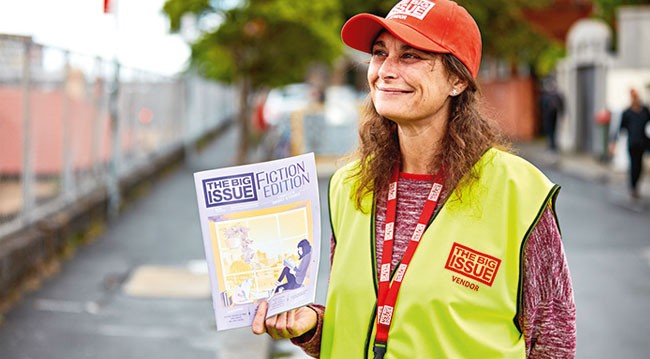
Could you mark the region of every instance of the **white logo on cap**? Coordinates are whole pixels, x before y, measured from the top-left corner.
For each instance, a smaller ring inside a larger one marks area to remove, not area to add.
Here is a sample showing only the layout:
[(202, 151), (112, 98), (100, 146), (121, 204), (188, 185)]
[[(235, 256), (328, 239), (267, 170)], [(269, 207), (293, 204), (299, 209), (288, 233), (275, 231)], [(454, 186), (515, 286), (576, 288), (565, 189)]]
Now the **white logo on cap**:
[(394, 6), (386, 18), (391, 19), (389, 18), (397, 17), (404, 18), (404, 15), (414, 17), (422, 21), (428, 13), (436, 4), (432, 2), (427, 0), (402, 0), (401, 2)]

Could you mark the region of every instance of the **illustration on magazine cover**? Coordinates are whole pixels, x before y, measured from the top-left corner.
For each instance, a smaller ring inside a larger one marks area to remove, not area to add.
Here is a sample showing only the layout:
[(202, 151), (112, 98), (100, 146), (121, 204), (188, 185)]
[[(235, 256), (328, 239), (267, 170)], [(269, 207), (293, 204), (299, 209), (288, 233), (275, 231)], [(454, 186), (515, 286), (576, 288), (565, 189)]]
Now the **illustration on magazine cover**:
[(313, 153), (286, 159), (195, 173), (195, 181), (205, 247), (211, 282), (213, 304), (219, 330), (251, 325), (258, 302), (265, 299), (269, 302), (269, 315), (275, 314), (314, 302), (320, 243), (320, 209), (316, 171)]
[(311, 231), (311, 212), (309, 202), (296, 202), (291, 204), (267, 209), (235, 213), (209, 218), (211, 230), (216, 238), (213, 248), (217, 273), (222, 273), (218, 278), (219, 294), (225, 306), (230, 307), (240, 304), (251, 303), (260, 299), (267, 299), (280, 292), (290, 289), (297, 289), (309, 283), (308, 269), (310, 264), (312, 236)]

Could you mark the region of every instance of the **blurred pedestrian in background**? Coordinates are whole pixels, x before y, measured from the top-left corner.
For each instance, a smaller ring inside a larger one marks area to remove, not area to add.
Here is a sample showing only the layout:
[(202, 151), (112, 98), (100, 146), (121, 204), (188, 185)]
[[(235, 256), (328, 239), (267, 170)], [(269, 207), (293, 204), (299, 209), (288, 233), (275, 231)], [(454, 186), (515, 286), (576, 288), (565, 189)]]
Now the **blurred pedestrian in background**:
[(549, 151), (554, 154), (557, 152), (556, 133), (557, 124), (560, 117), (564, 111), (564, 99), (562, 95), (558, 90), (554, 79), (549, 77), (543, 81), (543, 86), (540, 98), (540, 105), (543, 130), (547, 140)]
[(504, 145), (494, 127), (481, 113), (476, 79), (481, 59), (481, 35), (475, 22), (465, 9), (450, 1), (403, 0), (384, 18), (368, 14), (355, 15), (343, 26), (342, 39), (348, 46), (371, 54), (367, 76), (370, 94), (361, 123), (358, 159), (338, 170), (331, 178), (329, 196), (332, 231), (330, 280), (326, 307), (311, 305), (266, 318), (267, 303), (261, 303), (252, 326), (253, 333), (267, 333), (275, 339), (290, 338), (312, 356), (326, 358), (365, 358), (369, 356), (395, 358), (514, 358), (535, 357), (571, 358), (575, 352), (575, 309), (571, 282), (553, 206), (560, 188), (529, 163), (498, 148)]
[(647, 132), (650, 125), (650, 112), (647, 106), (644, 106), (636, 89), (632, 88), (630, 92), (631, 105), (625, 109), (622, 115), (619, 129), (610, 143), (610, 154), (614, 155), (615, 151), (616, 139), (620, 131), (625, 130), (627, 134), (628, 142), (629, 166), (629, 188), (631, 199), (636, 200), (640, 198), (640, 194), (638, 186), (643, 169), (643, 156), (645, 151), (650, 149), (650, 139)]

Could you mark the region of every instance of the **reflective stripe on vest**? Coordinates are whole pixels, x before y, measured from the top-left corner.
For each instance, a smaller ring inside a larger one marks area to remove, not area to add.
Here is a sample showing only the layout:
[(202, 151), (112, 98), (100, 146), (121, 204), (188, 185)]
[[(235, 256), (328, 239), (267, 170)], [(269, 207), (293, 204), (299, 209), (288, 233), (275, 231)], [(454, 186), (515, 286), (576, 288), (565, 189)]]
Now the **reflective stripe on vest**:
[[(522, 249), (525, 241), (548, 204), (553, 205), (558, 189), (537, 169), (521, 158), (493, 149), (487, 152), (476, 165), (480, 167), (480, 179), (469, 189), (463, 189), (461, 201), (454, 201), (453, 193), (427, 230), (405, 276), (395, 308), (393, 324), (390, 328), (386, 358), (438, 358), (477, 357), (525, 358), (525, 345), (523, 336), (515, 324), (519, 300)], [(374, 337), (377, 285), (372, 199), (368, 195), (363, 202), (365, 212), (355, 208), (353, 196), (356, 184), (348, 177), (358, 166), (355, 162), (339, 170), (330, 181), (330, 217), (336, 242), (336, 252), (332, 263), (321, 345), (321, 358), (371, 358)]]

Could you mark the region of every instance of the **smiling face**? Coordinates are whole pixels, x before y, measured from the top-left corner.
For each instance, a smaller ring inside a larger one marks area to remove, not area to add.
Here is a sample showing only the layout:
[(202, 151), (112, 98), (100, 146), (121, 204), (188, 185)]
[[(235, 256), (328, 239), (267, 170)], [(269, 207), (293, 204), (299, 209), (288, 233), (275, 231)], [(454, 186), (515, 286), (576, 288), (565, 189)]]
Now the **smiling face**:
[(459, 94), (466, 87), (448, 74), (438, 55), (419, 50), (411, 47), (385, 31), (378, 36), (372, 48), (372, 57), (370, 62), (367, 76), (372, 100), (378, 113), (400, 125), (412, 125), (435, 122), (446, 123), (449, 115), (449, 103), (452, 90), (456, 89)]

